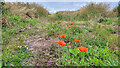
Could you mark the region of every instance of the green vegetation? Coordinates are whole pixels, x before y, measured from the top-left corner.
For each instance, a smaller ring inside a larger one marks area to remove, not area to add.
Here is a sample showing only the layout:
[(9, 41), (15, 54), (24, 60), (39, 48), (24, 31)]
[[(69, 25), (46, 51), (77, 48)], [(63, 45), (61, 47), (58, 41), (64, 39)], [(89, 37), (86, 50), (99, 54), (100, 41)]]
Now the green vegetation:
[[(58, 45), (61, 46), (59, 53), (58, 51), (59, 57), (59, 58), (57, 62), (56, 61), (57, 65), (74, 66), (72, 65), (79, 66), (118, 66), (119, 64), (119, 58), (118, 58), (120, 54), (118, 50), (118, 49), (115, 48), (120, 46), (118, 44), (117, 40), (118, 42), (117, 36), (113, 36), (111, 32), (112, 31), (106, 30), (103, 29), (105, 28), (99, 28), (93, 29), (93, 32), (91, 32), (91, 35), (88, 30), (90, 29), (88, 28), (83, 28), (85, 27), (79, 28), (80, 27), (75, 27), (75, 25), (72, 25), (68, 30), (62, 29), (58, 39), (61, 40), (65, 41), (66, 45), (62, 46), (63, 45)], [(82, 46), (83, 46), (88, 48), (88, 52), (85, 53), (78, 50), (78, 47)], [(64, 38), (60, 38), (62, 34), (64, 34), (67, 36)], [(77, 43), (73, 41), (75, 40), (79, 40), (81, 41)], [(75, 39), (72, 38), (75, 37)], [(114, 24), (116, 24), (115, 22)], [(66, 25), (68, 25), (67, 23)], [(60, 24), (59, 26), (61, 26)], [(59, 27), (58, 29), (60, 29)], [(93, 36), (95, 37), (92, 37)], [(69, 42), (66, 42), (67, 41)], [(115, 50), (112, 50), (113, 49)]]
[[(2, 61), (3, 59), (2, 64), (4, 66), (15, 66), (26, 65), (22, 63), (24, 62), (23, 61), (28, 58), (29, 58), (30, 55), (34, 55), (27, 50), (27, 46), (25, 46), (24, 40), (27, 40), (24, 38), (33, 34), (32, 32), (30, 33), (29, 34), (28, 30), (29, 32), (28, 27), (33, 28), (33, 26), (41, 22), (31, 19), (27, 20), (29, 21), (24, 21), (23, 23), (23, 19), (18, 16), (8, 16), (9, 24), (8, 26), (4, 27), (3, 26), (2, 33), (3, 43), (3, 47), (2, 58), (3, 56)], [(27, 62), (26, 64), (28, 64)]]
[[(54, 39), (58, 38), (59, 41), (64, 41), (65, 45), (64, 46), (56, 44), (56, 40), (54, 45), (53, 43), (52, 45), (59, 46), (59, 48), (54, 49), (58, 52), (55, 53), (59, 56), (58, 57), (57, 61), (52, 60), (59, 66), (63, 65), (68, 66), (116, 66), (120, 65), (119, 61), (120, 61), (119, 56), (120, 58), (120, 47), (118, 43), (118, 32), (118, 26), (119, 22), (116, 20), (120, 17), (117, 17), (116, 14), (117, 9), (116, 8), (113, 12), (109, 10), (109, 6), (105, 4), (97, 4), (91, 3), (76, 11), (61, 11), (54, 14), (50, 14), (47, 10), (40, 6), (34, 3), (32, 4), (26, 3), (5, 3), (1, 2), (2, 4), (2, 23), (0, 35), (3, 37), (0, 37), (0, 43), (4, 42), (3, 43), (2, 50), (2, 63), (0, 66), (22, 66), (29, 65), (29, 62), (25, 63), (23, 62), (27, 59), (29, 59), (29, 57), (34, 55), (35, 54), (30, 52), (32, 51), (28, 51), (29, 45), (26, 44), (26, 40), (29, 40), (28, 37), (37, 35), (42, 36), (49, 37)], [(83, 46), (89, 49), (87, 52), (82, 52), (77, 49), (81, 46)], [(64, 38), (59, 37), (62, 35), (64, 34), (67, 36)], [(76, 44), (75, 40), (80, 40)], [(70, 25), (71, 22), (73, 22), (73, 25)]]

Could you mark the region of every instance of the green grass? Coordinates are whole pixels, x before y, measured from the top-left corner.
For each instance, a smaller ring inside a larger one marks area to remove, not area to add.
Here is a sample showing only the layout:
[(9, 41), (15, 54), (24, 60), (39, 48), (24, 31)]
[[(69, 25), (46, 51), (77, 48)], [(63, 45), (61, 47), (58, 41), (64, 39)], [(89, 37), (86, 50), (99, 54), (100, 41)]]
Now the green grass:
[[(120, 61), (119, 57), (120, 57), (119, 47), (118, 40), (118, 36), (113, 35), (118, 33), (117, 25), (120, 23), (116, 20), (112, 20), (115, 18), (114, 14), (109, 13), (112, 11), (107, 11), (109, 7), (108, 5), (104, 4), (97, 4), (91, 3), (84, 7), (79, 10), (73, 12), (69, 11), (58, 12), (49, 17), (47, 16), (51, 14), (45, 9), (43, 7), (36, 4), (28, 4), (20, 3), (15, 6), (15, 2), (14, 4), (9, 3), (9, 7), (7, 2), (5, 6), (9, 8), (3, 8), (2, 12), (3, 16), (7, 20), (6, 24), (8, 24), (7, 26), (3, 27), (1, 31), (0, 30), (0, 35), (2, 35), (0, 38), (0, 43), (4, 42), (3, 43), (2, 50), (2, 64), (0, 64), (0, 68), (2, 66), (22, 66), (29, 65), (29, 62), (24, 64), (23, 61), (24, 61), (30, 57), (28, 56), (35, 55), (29, 51), (27, 51), (28, 46), (23, 46), (26, 45), (24, 41), (29, 40), (25, 37), (30, 37), (32, 35), (41, 35), (50, 37), (54, 38), (58, 38), (58, 40), (62, 40), (65, 41), (66, 45), (62, 46), (58, 45), (62, 48), (55, 49), (57, 50), (62, 49), (56, 53), (59, 57), (57, 61), (53, 61), (59, 66), (59, 65), (70, 66), (116, 66), (120, 65), (119, 61)], [(40, 18), (41, 22), (34, 19), (26, 18), (26, 14), (23, 14), (27, 12), (25, 12), (29, 7), (30, 11), (28, 11), (28, 15), (29, 15), (36, 18)], [(78, 50), (78, 46), (79, 47), (82, 46), (89, 48), (87, 52), (82, 52)], [(60, 38), (60, 34), (61, 36), (62, 34), (66, 34), (66, 38)], [(22, 7), (17, 9), (12, 10), (11, 7)], [(80, 42), (75, 44), (74, 40), (80, 40)], [(67, 25), (68, 30), (67, 31), (65, 26), (64, 30), (62, 27)], [(73, 25), (85, 26), (85, 29), (84, 27), (77, 27)], [(74, 24), (70, 25), (70, 22), (74, 22)], [(82, 20), (85, 24), (86, 25), (82, 25)], [(45, 20), (41, 20), (43, 16), (44, 19), (45, 17)], [(105, 17), (109, 17), (109, 19), (105, 19)], [(20, 10), (23, 9), (20, 13), (18, 10)], [(92, 19), (93, 22), (88, 21)], [(71, 26), (71, 28), (68, 28), (68, 26)], [(87, 27), (93, 27), (91, 28), (86, 28)], [(63, 23), (64, 21), (68, 23)], [(22, 8), (27, 7), (26, 9)], [(99, 22), (94, 22), (94, 21), (98, 21)], [(56, 23), (60, 22), (60, 24)], [(57, 44), (53, 44), (55, 45), (57, 46)], [(34, 8), (36, 9), (31, 9)]]
[(27, 47), (19, 47), (19, 44), (15, 45), (15, 43), (11, 43), (7, 48), (3, 48), (4, 50), (2, 53), (2, 60), (3, 58), (2, 65), (5, 66), (18, 66), (23, 65), (23, 66), (28, 64), (29, 62), (25, 64), (23, 64), (23, 61), (28, 58), (30, 58), (28, 57), (34, 54), (32, 52), (31, 54), (28, 50), (27, 52)]
[[(119, 53), (118, 49), (115, 49), (116, 46), (118, 46), (117, 40), (117, 36), (113, 36), (110, 30), (106, 29), (106, 27), (102, 28), (98, 28), (97, 29), (98, 25), (97, 23), (93, 25), (94, 29), (89, 28), (75, 27), (77, 26), (73, 26), (77, 24), (72, 25), (71, 28), (69, 28), (67, 32), (65, 29), (61, 29), (61, 33), (60, 33), (58, 40), (69, 41), (68, 43), (67, 41), (65, 46), (59, 45), (57, 45), (62, 47), (62, 49), (57, 53), (59, 56), (59, 58), (57, 62), (55, 63), (59, 66), (60, 65), (71, 66), (75, 65), (76, 66), (92, 66), (90, 65), (95, 66), (93, 65), (98, 66), (118, 66), (119, 64), (119, 60), (118, 58), (120, 54)], [(78, 50), (78, 47), (82, 46), (83, 46), (88, 48), (88, 52), (82, 52)], [(61, 35), (64, 34), (66, 35), (66, 39), (65, 37), (64, 39), (60, 38), (60, 35)], [(80, 40), (80, 42), (79, 43), (75, 43), (74, 40)], [(114, 47), (114, 51), (110, 48), (113, 47)], [(90, 24), (86, 24), (86, 26), (90, 26)], [(75, 39), (71, 38), (73, 37), (77, 37)], [(89, 32), (89, 31), (92, 31), (90, 35)], [(92, 35), (94, 35), (94, 36), (92, 39)], [(60, 27), (55, 27), (58, 28), (60, 29)], [(58, 24), (58, 25), (62, 27), (62, 26)], [(67, 24), (65, 25), (70, 25), (68, 24)], [(67, 47), (70, 46), (72, 47)], [(86, 23), (88, 23), (87, 21)], [(113, 24), (115, 24), (114, 22)], [(71, 42), (72, 41), (74, 42)]]
[[(118, 42), (117, 36), (113, 36), (113, 32), (116, 32), (116, 27), (112, 27), (114, 24), (115, 26), (117, 25), (114, 21), (112, 24), (108, 24), (103, 26), (102, 27), (103, 23), (98, 24), (98, 22), (94, 22), (94, 23), (86, 21), (83, 23), (85, 23), (85, 29), (84, 27), (77, 27), (74, 25), (79, 25), (83, 26), (81, 22), (80, 23), (76, 23), (75, 20), (73, 25), (69, 25), (71, 24), (69, 23), (73, 21), (66, 22), (68, 23), (63, 23), (63, 21), (48, 22), (50, 23), (48, 25), (44, 25), (44, 24), (38, 21), (31, 19), (29, 19), (25, 21), (23, 21), (23, 19), (18, 16), (8, 16), (9, 18), (9, 26), (5, 27), (4, 26), (2, 30), (3, 44), (3, 50), (2, 57), (5, 57), (1, 59), (3, 60), (2, 65), (7, 66), (14, 66), (27, 65), (30, 63), (23, 64), (23, 61), (28, 58), (29, 58), (30, 55), (35, 55), (26, 50), (28, 48), (22, 45), (25, 45), (24, 41), (28, 39), (24, 38), (33, 35), (41, 35), (41, 32), (46, 30), (47, 32), (48, 33), (44, 36), (52, 37), (54, 38), (59, 37), (58, 40), (64, 40), (66, 44), (60, 51), (60, 52), (57, 53), (61, 59), (58, 59), (57, 63), (56, 61), (54, 61), (57, 65), (74, 66), (72, 65), (83, 66), (89, 66), (93, 65), (98, 66), (117, 66), (118, 64), (118, 58), (120, 55), (119, 51), (116, 49), (115, 48), (119, 46), (117, 40)], [(78, 47), (82, 46), (83, 46), (88, 48), (88, 52), (83, 53), (78, 50)], [(65, 33), (66, 37), (65, 39), (60, 38), (60, 34), (61, 35)], [(64, 26), (67, 25), (68, 30), (67, 31), (65, 27), (64, 30), (62, 27)], [(75, 43), (74, 40), (80, 40), (80, 42), (79, 43)], [(20, 29), (24, 29), (23, 32), (15, 32), (20, 30), (22, 30)], [(36, 33), (36, 30), (40, 30), (38, 29), (42, 29), (40, 32)], [(114, 47), (115, 51), (112, 51), (111, 47)], [(94, 28), (86, 28), (87, 27), (88, 27), (91, 26)], [(29, 27), (33, 30), (29, 30), (28, 28)], [(60, 24), (56, 24), (59, 22), (61, 22)], [(68, 28), (68, 26), (71, 26), (71, 28)], [(70, 47), (64, 47), (66, 46), (72, 46)], [(75, 37), (75, 39), (72, 38)], [(41, 27), (38, 26), (40, 25)], [(106, 26), (109, 25), (111, 26)], [(14, 40), (17, 39), (16, 41)], [(93, 36), (95, 37), (92, 37)]]
[[(23, 22), (23, 18), (22, 20), (19, 16), (8, 16), (9, 18), (9, 26), (5, 27), (3, 27), (2, 33), (3, 45), (2, 60), (2, 65), (5, 66), (17, 66), (24, 65), (22, 66), (27, 65), (28, 65), (28, 63), (24, 64), (23, 63), (24, 60), (28, 58), (29, 58), (30, 55), (33, 55), (33, 53), (32, 53), (28, 51), (27, 52), (27, 47), (23, 46), (24, 44), (25, 46), (24, 40), (26, 40), (25, 36), (26, 37), (31, 35), (32, 34), (30, 33), (34, 34), (36, 33), (31, 33), (33, 32), (29, 33), (27, 27), (33, 28), (37, 23), (41, 23), (38, 21), (30, 19), (27, 21)], [(24, 29), (23, 32), (18, 32), (22, 29)]]

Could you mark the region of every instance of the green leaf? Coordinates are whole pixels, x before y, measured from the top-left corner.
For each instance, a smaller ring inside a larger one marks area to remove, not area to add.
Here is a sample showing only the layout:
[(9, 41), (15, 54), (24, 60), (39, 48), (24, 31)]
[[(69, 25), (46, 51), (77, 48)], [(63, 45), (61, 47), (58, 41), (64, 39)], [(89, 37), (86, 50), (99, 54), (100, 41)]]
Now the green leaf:
[(108, 46), (108, 41), (106, 44), (107, 48)]
[(75, 47), (74, 49), (75, 55), (76, 56), (79, 52), (78, 48)]
[(102, 66), (103, 64), (103, 63), (101, 59), (100, 58), (99, 62)]
[(73, 54), (74, 54), (74, 51), (71, 49), (69, 49), (69, 52)]
[(95, 62), (95, 66), (98, 66), (99, 62), (98, 64), (98, 59), (96, 58), (94, 58)]

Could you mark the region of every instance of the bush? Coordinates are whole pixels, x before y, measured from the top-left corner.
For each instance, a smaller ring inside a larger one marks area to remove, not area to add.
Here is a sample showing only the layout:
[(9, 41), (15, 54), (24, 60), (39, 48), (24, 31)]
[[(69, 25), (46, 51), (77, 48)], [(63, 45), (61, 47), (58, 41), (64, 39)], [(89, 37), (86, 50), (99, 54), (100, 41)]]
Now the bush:
[(102, 18), (98, 20), (99, 23), (106, 22), (107, 22), (107, 19), (104, 19)]

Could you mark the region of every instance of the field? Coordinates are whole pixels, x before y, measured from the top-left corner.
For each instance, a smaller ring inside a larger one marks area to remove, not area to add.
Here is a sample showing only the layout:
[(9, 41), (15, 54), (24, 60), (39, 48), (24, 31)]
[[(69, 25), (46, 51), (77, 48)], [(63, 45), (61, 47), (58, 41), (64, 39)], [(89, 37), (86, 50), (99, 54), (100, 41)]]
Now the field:
[[(2, 58), (0, 58), (0, 60), (2, 60), (1, 66), (92, 66), (118, 66), (120, 65), (119, 60), (120, 55), (119, 34), (119, 29), (120, 29), (118, 20), (120, 17), (115, 15), (117, 15), (115, 11), (107, 11), (109, 12), (104, 11), (106, 7), (106, 5), (96, 4), (97, 7), (91, 6), (91, 4), (87, 5), (89, 6), (84, 7), (80, 10), (72, 12), (71, 11), (67, 11), (59, 12), (55, 14), (51, 14), (46, 10), (40, 6), (39, 6), (35, 4), (23, 4), (17, 3), (19, 4), (14, 4), (6, 3), (5, 6), (3, 2), (3, 8), (2, 12), (3, 16), (1, 22), (2, 20), (2, 25), (0, 33), (1, 35), (0, 39), (2, 44)], [(22, 6), (21, 7), (21, 12), (16, 12), (19, 10), (17, 9), (12, 10), (13, 7), (9, 8), (11, 9), (6, 9), (7, 5), (12, 5), (10, 6), (16, 5), (16, 7)], [(32, 8), (40, 8), (44, 11), (39, 10), (33, 11), (32, 10)], [(22, 9), (25, 7), (28, 7), (25, 9), (22, 12)], [(104, 6), (103, 8), (99, 8), (98, 6)], [(24, 14), (28, 11), (28, 13), (29, 14)], [(93, 15), (89, 14), (93, 12)], [(29, 11), (28, 10), (27, 8), (30, 8)], [(88, 8), (89, 12), (85, 10), (87, 10)], [(29, 13), (31, 11), (34, 13)], [(95, 8), (94, 10), (91, 8)]]

